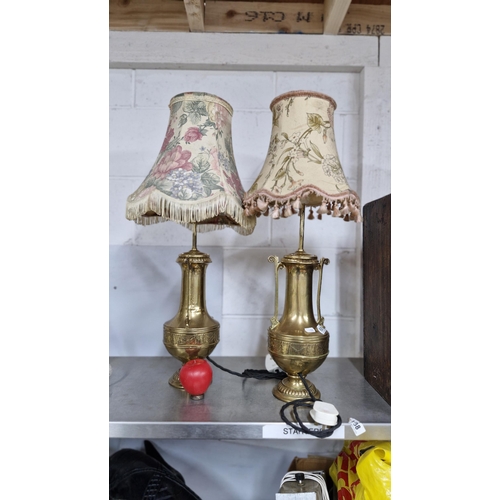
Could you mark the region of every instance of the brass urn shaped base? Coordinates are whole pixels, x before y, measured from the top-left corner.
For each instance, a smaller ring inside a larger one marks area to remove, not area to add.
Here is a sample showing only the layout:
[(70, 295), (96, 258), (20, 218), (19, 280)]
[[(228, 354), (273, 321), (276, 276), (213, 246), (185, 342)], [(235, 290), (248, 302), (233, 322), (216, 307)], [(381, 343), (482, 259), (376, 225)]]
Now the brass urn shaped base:
[[(288, 375), (273, 390), (273, 395), (280, 400), (287, 402), (310, 397), (309, 390), (316, 400), (321, 396), (320, 392), (311, 382), (306, 380), (309, 392), (305, 387), (298, 373), (304, 377), (309, 373), (317, 369), (324, 361), (328, 355), (329, 335), (324, 326), (319, 304), (322, 270), (324, 265), (329, 263), (329, 259), (318, 260), (316, 256), (307, 253), (300, 249), (295, 252), (284, 257), (281, 262), (276, 256), (269, 257), (269, 261), (275, 263), (276, 290), (275, 295), (275, 315), (271, 320), (271, 326), (268, 331), (268, 351), (276, 363)], [(277, 317), (278, 270), (284, 267), (286, 271), (286, 291), (283, 315), (278, 322)], [(318, 321), (314, 316), (312, 302), (313, 271), (317, 269), (321, 273), (318, 285)]]
[[(163, 324), (163, 342), (168, 352), (174, 357), (183, 363), (196, 358), (205, 358), (210, 355), (217, 345), (219, 341), (220, 324), (209, 315), (206, 309), (205, 298), (205, 281), (206, 267), (211, 261), (209, 255), (201, 252), (196, 248), (196, 233), (193, 237), (193, 248), (188, 252), (180, 254), (176, 262), (180, 264), (182, 271), (182, 281), (181, 298), (179, 310), (175, 317)], [(169, 379), (169, 385), (179, 389), (183, 389), (179, 376), (180, 367)]]
[[(301, 205), (300, 212), (299, 247), (296, 252), (284, 256), (280, 263), (278, 256), (271, 256), (267, 259), (275, 264), (275, 294), (274, 315), (271, 319), (271, 325), (268, 331), (268, 351), (278, 366), (288, 375), (273, 388), (273, 395), (281, 401), (288, 402), (313, 397), (320, 400), (321, 392), (310, 382), (305, 379), (306, 375), (314, 371), (324, 362), (329, 352), (329, 334), (324, 326), (324, 319), (321, 314), (320, 302), (323, 267), (329, 264), (329, 259), (317, 257), (304, 251), (305, 206)], [(278, 322), (278, 311), (279, 269), (286, 269), (286, 283), (283, 315)], [(313, 311), (313, 273), (315, 269), (319, 271), (317, 294), (317, 320)]]

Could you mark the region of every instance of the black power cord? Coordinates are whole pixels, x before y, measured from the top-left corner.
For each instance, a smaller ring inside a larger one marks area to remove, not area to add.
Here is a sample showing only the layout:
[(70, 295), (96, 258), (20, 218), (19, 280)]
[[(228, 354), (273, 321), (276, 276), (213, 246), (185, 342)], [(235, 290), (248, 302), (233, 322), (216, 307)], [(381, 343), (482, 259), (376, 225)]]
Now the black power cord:
[(221, 366), (209, 357), (207, 355), (206, 359), (221, 370), (236, 376), (243, 378), (252, 378), (260, 380), (272, 379), (276, 379), (280, 380), (284, 379), (288, 375), (285, 373), (280, 371), (276, 372), (270, 372), (267, 370), (245, 369), (242, 373), (235, 372)]
[[(339, 414), (337, 417), (337, 422), (335, 426), (329, 427), (319, 430), (312, 430), (303, 423), (298, 413), (298, 408), (305, 407), (312, 409), (316, 401), (322, 401), (315, 398), (309, 388), (305, 379), (300, 372), (299, 376), (310, 397), (296, 400), (285, 404), (280, 410), (281, 419), (288, 425), (298, 431), (320, 438), (326, 438), (332, 435), (334, 431), (342, 425), (342, 420)], [(223, 367), (207, 356), (206, 359), (215, 366), (223, 371), (242, 378), (252, 378), (260, 380), (273, 379), (281, 380), (287, 377), (286, 373), (281, 371), (273, 372), (266, 370), (246, 369), (241, 373), (236, 372)], [(298, 425), (294, 423), (285, 416), (285, 410), (291, 407), (293, 414)]]

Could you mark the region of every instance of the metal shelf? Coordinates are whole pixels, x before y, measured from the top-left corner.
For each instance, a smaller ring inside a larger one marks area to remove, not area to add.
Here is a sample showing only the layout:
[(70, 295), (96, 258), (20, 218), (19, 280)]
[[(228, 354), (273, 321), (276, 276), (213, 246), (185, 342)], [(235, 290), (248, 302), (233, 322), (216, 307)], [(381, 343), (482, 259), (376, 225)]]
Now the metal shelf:
[[(109, 409), (110, 423), (109, 438), (172, 439), (268, 439), (270, 429), (285, 429), (285, 425), (281, 419), (279, 412), (284, 403), (273, 397), (272, 390), (277, 381), (269, 380), (244, 379), (227, 373), (212, 365), (213, 381), (202, 401), (192, 401), (187, 393), (173, 388), (167, 383), (170, 376), (182, 365), (173, 357), (110, 357), (111, 368)], [(365, 380), (362, 373), (362, 358), (327, 358), (320, 368), (307, 376), (320, 391), (322, 400), (334, 404), (339, 411), (344, 423), (331, 439), (391, 440), (391, 408)], [(212, 357), (219, 365), (240, 373), (247, 368), (264, 369), (264, 357)], [(356, 438), (348, 419), (353, 417), (364, 425), (366, 432)], [(312, 439), (307, 434), (294, 436), (294, 439)]]

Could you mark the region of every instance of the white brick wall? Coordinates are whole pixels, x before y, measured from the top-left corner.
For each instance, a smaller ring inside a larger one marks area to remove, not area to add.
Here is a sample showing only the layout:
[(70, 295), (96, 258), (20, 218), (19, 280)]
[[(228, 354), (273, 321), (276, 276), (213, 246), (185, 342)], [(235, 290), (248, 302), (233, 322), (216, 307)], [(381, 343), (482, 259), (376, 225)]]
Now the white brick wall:
[[(378, 197), (390, 193), (390, 67), (358, 71), (320, 72), (241, 71), (150, 69), (110, 69), (110, 355), (168, 355), (162, 344), (162, 324), (176, 313), (180, 294), (180, 268), (175, 262), (176, 256), (191, 246), (191, 232), (173, 222), (143, 227), (124, 219), (126, 197), (135, 190), (152, 166), (164, 137), (169, 116), (168, 102), (174, 95), (187, 91), (200, 91), (213, 93), (227, 100), (234, 108), (232, 127), (236, 163), (244, 188), (248, 189), (259, 172), (266, 154), (271, 130), (270, 101), (285, 91), (302, 89), (319, 91), (334, 97), (338, 106), (334, 116), (339, 155), (350, 186), (360, 194), (363, 205), (375, 198), (365, 199), (362, 194)], [(282, 256), (298, 248), (298, 216), (276, 221), (261, 216), (253, 234), (244, 238), (230, 229), (198, 235), (198, 247), (211, 255), (212, 261), (207, 270), (207, 305), (209, 313), (221, 323), (221, 341), (212, 355), (266, 355), (267, 328), (273, 312), (274, 292), (273, 266), (266, 259), (271, 254)], [(322, 221), (305, 221), (305, 250), (332, 261), (325, 267), (321, 308), (331, 337), (330, 356), (358, 356), (362, 355), (361, 332), (361, 276), (360, 257), (361, 225), (325, 216)], [(284, 274), (281, 278), (280, 303), (283, 304)], [(373, 120), (377, 116), (385, 113), (381, 120)]]

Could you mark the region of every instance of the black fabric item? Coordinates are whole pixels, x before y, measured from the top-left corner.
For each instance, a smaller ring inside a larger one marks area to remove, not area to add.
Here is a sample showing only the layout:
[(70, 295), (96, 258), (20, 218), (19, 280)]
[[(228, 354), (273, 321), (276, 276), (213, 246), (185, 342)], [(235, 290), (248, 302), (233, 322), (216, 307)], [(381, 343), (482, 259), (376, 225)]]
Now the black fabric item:
[(110, 500), (200, 500), (202, 499), (187, 486), (183, 477), (178, 471), (168, 464), (149, 441), (145, 441), (145, 452), (131, 449), (123, 449), (116, 452), (110, 457), (109, 464)]

